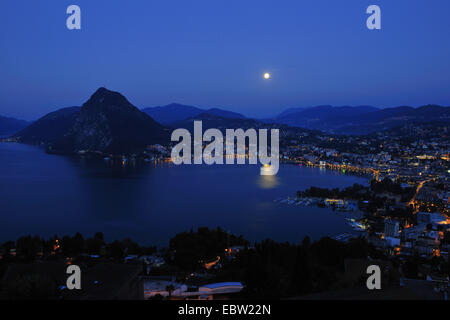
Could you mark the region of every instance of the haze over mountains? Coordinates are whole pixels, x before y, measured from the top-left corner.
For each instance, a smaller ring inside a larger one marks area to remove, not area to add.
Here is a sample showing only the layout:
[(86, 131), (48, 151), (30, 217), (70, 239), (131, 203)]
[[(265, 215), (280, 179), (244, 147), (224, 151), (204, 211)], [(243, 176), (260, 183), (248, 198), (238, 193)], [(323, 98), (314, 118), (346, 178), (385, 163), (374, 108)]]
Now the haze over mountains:
[(305, 108), (292, 108), (284, 111), (274, 118), (261, 120), (248, 118), (238, 113), (216, 108), (206, 109), (174, 103), (164, 106), (140, 110), (134, 106), (121, 94), (104, 88), (99, 88), (82, 107), (68, 107), (54, 111), (31, 123), (11, 118), (0, 117), (0, 135), (15, 133), (13, 137), (20, 142), (48, 145), (62, 152), (72, 152), (78, 150), (94, 150), (114, 153), (135, 150), (156, 143), (166, 143), (170, 141), (170, 132), (175, 128), (192, 128), (194, 120), (202, 120), (204, 129), (211, 128), (243, 128), (279, 128), (292, 133), (307, 132), (302, 129), (320, 131), (334, 134), (363, 135), (389, 130), (401, 127), (427, 124), (429, 126), (450, 124), (450, 107), (431, 105), (414, 108), (408, 106), (380, 109), (369, 106), (345, 106), (335, 107), (327, 105)]

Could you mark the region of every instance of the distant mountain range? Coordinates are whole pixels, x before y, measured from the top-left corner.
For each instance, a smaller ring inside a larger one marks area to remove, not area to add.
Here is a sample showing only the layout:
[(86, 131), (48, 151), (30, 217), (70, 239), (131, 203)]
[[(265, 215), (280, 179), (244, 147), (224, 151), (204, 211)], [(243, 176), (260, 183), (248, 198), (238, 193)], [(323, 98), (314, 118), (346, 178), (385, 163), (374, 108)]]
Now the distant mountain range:
[(207, 113), (203, 113), (191, 118), (182, 120), (171, 124), (172, 128), (185, 128), (193, 134), (194, 130), (194, 121), (202, 121), (202, 128), (203, 132), (210, 128), (219, 129), (225, 138), (226, 133), (226, 129), (241, 129), (245, 130), (249, 129), (253, 129), (257, 130), (262, 129), (267, 129), (268, 139), (271, 140), (271, 129), (279, 129), (280, 145), (285, 145), (295, 143), (300, 140), (305, 143), (317, 143), (318, 141), (316, 135), (322, 135), (322, 132), (280, 124), (263, 122), (258, 120), (246, 118), (243, 119), (239, 118), (228, 118)]
[(134, 106), (120, 93), (111, 91), (100, 87), (81, 108), (77, 107), (64, 108), (46, 115), (15, 135), (18, 140), (24, 142), (49, 144), (52, 151), (57, 152), (68, 153), (80, 150), (100, 151), (113, 153), (130, 152), (150, 144), (166, 142), (169, 136), (167, 129)]
[(450, 108), (434, 105), (428, 105), (419, 108), (405, 107), (399, 107), (380, 109), (368, 106), (360, 106), (354, 107), (344, 106), (340, 107), (326, 106), (320, 106), (303, 109), (289, 109), (271, 120), (275, 122), (279, 123), (337, 134), (361, 135), (386, 130), (407, 124), (416, 123), (421, 123), (433, 121), (450, 122)]
[[(342, 106), (320, 105), (322, 106), (292, 108), (285, 110), (274, 118), (262, 119), (257, 122), (269, 124), (275, 123), (321, 131), (334, 134), (355, 135), (363, 135), (390, 129), (410, 123), (421, 123), (433, 121), (450, 121), (450, 108), (432, 105), (417, 108), (407, 107), (398, 107), (382, 109), (370, 106)], [(232, 119), (244, 119), (251, 120), (241, 114), (219, 109), (201, 109), (196, 107), (179, 104), (171, 104), (166, 106), (142, 109), (160, 123), (173, 127), (186, 125), (186, 121), (198, 118), (208, 119), (211, 123), (213, 118), (206, 115), (228, 119), (229, 124), (233, 123)]]
[(202, 121), (202, 127), (204, 131), (211, 128), (217, 128), (223, 132), (227, 129), (236, 129), (240, 128), (244, 130), (251, 128), (257, 129), (264, 128), (270, 129), (271, 128), (278, 128), (281, 126), (278, 124), (272, 124), (264, 123), (260, 121), (254, 119), (242, 118), (230, 118), (222, 116), (211, 114), (205, 112), (193, 117), (175, 122), (171, 124), (171, 127), (176, 128), (184, 128), (193, 131), (194, 121)]
[(27, 121), (23, 120), (15, 119), (16, 118), (6, 117), (0, 116), (0, 136), (7, 136), (13, 134), (18, 131), (24, 128), (29, 124)]
[[(176, 104), (172, 104), (164, 107), (151, 108), (151, 112), (157, 110), (160, 116), (164, 115), (166, 123), (170, 121), (170, 125), (163, 126), (146, 113), (136, 108), (120, 93), (101, 88), (99, 88), (82, 107), (73, 107), (63, 108), (50, 113), (39, 119), (12, 136), (20, 142), (47, 145), (49, 150), (56, 153), (72, 153), (80, 150), (109, 152), (110, 153), (125, 153), (140, 149), (150, 144), (159, 143), (167, 144), (170, 140), (170, 134), (173, 128), (185, 128), (189, 130), (193, 129), (194, 120), (202, 120), (203, 129), (216, 128), (224, 131), (229, 128), (256, 129), (264, 128), (268, 129), (275, 128), (280, 129), (280, 137), (289, 135), (294, 136), (309, 135), (312, 131), (310, 130), (272, 123), (264, 123), (258, 120), (246, 118), (240, 114), (215, 108), (205, 109)], [(172, 119), (181, 119), (173, 122)], [(185, 116), (194, 114), (187, 118)]]
[[(410, 126), (432, 127), (434, 123), (444, 127), (450, 124), (450, 107), (429, 105), (417, 108), (407, 107), (400, 107), (381, 109), (369, 106), (345, 106), (335, 107), (327, 105), (305, 108), (294, 108), (288, 109), (272, 119), (259, 120), (247, 118), (241, 114), (216, 108), (204, 109), (175, 103), (164, 106), (140, 110), (134, 106), (121, 94), (104, 88), (99, 88), (82, 107), (67, 107), (50, 113), (26, 126), (26, 122), (10, 118), (0, 117), (0, 133), (7, 134), (20, 130), (12, 136), (21, 142), (47, 145), (55, 152), (73, 152), (79, 150), (103, 151), (113, 153), (129, 152), (156, 143), (167, 143), (170, 139), (170, 133), (173, 128), (185, 128), (192, 130), (194, 120), (202, 120), (204, 130), (211, 128), (225, 129), (272, 128), (280, 128), (280, 137), (304, 135), (320, 131), (333, 134), (364, 135), (380, 132), (400, 133), (406, 131), (415, 132)], [(407, 128), (395, 132), (394, 128)]]
[(221, 117), (233, 119), (245, 119), (246, 117), (242, 114), (217, 108), (203, 109), (197, 107), (185, 105), (174, 103), (168, 105), (155, 107), (147, 108), (141, 110), (146, 113), (161, 124), (168, 125), (172, 124), (176, 122), (190, 118), (192, 118), (204, 113)]

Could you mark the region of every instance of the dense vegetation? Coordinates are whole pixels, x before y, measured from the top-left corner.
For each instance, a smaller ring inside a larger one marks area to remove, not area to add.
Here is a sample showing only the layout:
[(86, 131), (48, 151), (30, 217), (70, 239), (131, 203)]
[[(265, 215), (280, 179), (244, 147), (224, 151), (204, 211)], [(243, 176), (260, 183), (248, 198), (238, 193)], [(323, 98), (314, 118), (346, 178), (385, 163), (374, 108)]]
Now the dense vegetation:
[(170, 240), (170, 250), (173, 255), (173, 263), (182, 269), (194, 270), (200, 267), (201, 265), (199, 261), (214, 259), (219, 255), (223, 254), (225, 248), (235, 246), (248, 245), (248, 241), (241, 236), (239, 237), (227, 233), (220, 228), (213, 230), (206, 228), (199, 228), (195, 233), (191, 228), (190, 232), (186, 232), (180, 233)]
[(239, 254), (236, 259), (227, 266), (218, 274), (218, 278), (223, 280), (230, 279), (242, 279), (246, 289), (242, 292), (242, 298), (279, 298), (296, 296), (362, 284), (363, 278), (358, 276), (354, 279), (346, 279), (344, 264), (345, 259), (365, 259), (369, 256), (376, 259), (380, 254), (363, 239), (356, 239), (346, 244), (326, 237), (312, 243), (307, 236), (300, 245), (285, 243), (278, 243), (271, 240), (266, 240)]
[[(358, 239), (345, 244), (326, 237), (313, 243), (306, 237), (301, 244), (278, 243), (271, 240), (266, 240), (251, 246), (247, 240), (227, 233), (220, 229), (199, 228), (198, 230), (180, 233), (170, 240), (170, 246), (165, 255), (168, 265), (165, 269), (178, 275), (181, 273), (188, 274), (192, 272), (206, 272), (201, 262), (218, 256), (222, 257), (220, 267), (207, 272), (217, 281), (241, 281), (246, 285), (241, 297), (253, 298), (262, 297), (284, 297), (317, 292), (346, 285), (344, 277), (344, 259), (375, 257), (379, 255), (364, 239)], [(127, 254), (153, 254), (157, 249), (153, 247), (142, 247), (128, 239), (121, 241), (105, 242), (102, 233), (97, 233), (91, 238), (84, 239), (82, 235), (78, 233), (73, 236), (65, 236), (60, 239), (56, 236), (46, 240), (36, 236), (24, 236), (14, 242), (10, 241), (1, 245), (2, 258), (0, 262), (0, 278), (10, 263), (31, 263), (35, 260), (64, 260), (68, 257), (72, 257), (74, 262), (87, 261), (91, 255), (99, 255), (102, 260), (121, 262)], [(29, 288), (31, 282), (40, 295), (42, 290), (52, 292), (51, 286), (45, 285), (40, 289), (36, 287), (39, 283), (45, 283), (49, 281), (35, 274), (26, 279), (20, 279), (23, 288)], [(226, 253), (224, 249), (238, 245), (243, 249), (232, 255)], [(8, 254), (13, 247), (17, 251), (15, 256)], [(17, 287), (13, 286), (11, 290), (16, 291)]]
[(352, 186), (343, 189), (335, 188), (331, 189), (316, 187), (313, 186), (306, 190), (297, 192), (297, 197), (315, 197), (326, 198), (341, 199), (364, 200), (368, 200), (384, 193), (390, 193), (394, 195), (398, 195), (405, 199), (410, 199), (414, 193), (414, 188), (403, 188), (399, 183), (393, 182), (390, 178), (386, 178), (380, 181), (372, 180), (371, 181), (369, 186), (365, 186), (356, 183)]
[[(365, 268), (359, 272), (349, 271), (346, 266), (350, 262), (355, 261), (362, 266), (369, 261), (391, 260), (392, 268), (383, 275), (385, 283), (398, 284), (398, 276), (397, 270), (400, 262), (386, 257), (364, 239), (360, 238), (344, 243), (326, 237), (313, 242), (306, 236), (301, 244), (281, 243), (268, 239), (252, 245), (244, 238), (231, 235), (218, 228), (213, 230), (206, 228), (200, 228), (196, 231), (192, 230), (178, 234), (170, 240), (170, 247), (162, 253), (166, 259), (167, 265), (158, 271), (163, 271), (162, 275), (176, 276), (180, 279), (188, 279), (183, 276), (195, 272), (199, 274), (208, 274), (208, 279), (213, 282), (228, 281), (240, 281), (246, 286), (238, 298), (281, 298), (363, 286), (366, 278)], [(0, 245), (0, 278), (10, 263), (31, 263), (35, 260), (64, 260), (69, 256), (79, 262), (96, 263), (89, 259), (90, 255), (99, 255), (102, 261), (113, 261), (123, 263), (126, 255), (144, 255), (156, 253), (156, 247), (143, 247), (128, 239), (106, 243), (101, 232), (85, 240), (79, 232), (73, 236), (64, 236), (60, 240), (55, 236), (48, 240), (27, 236)], [(17, 296), (55, 297), (54, 284), (37, 273), (20, 278), (14, 285), (0, 284), (0, 289), (7, 290)], [(414, 256), (404, 261), (404, 273), (407, 277), (420, 278), (419, 270), (422, 263), (420, 257)], [(204, 269), (204, 261), (221, 256), (220, 264), (208, 271)], [(231, 254), (223, 250), (238, 245), (241, 249)], [(433, 262), (436, 266), (443, 265), (437, 257)], [(13, 247), (17, 251), (15, 256), (8, 254)], [(450, 237), (447, 233), (442, 241), (449, 241)]]

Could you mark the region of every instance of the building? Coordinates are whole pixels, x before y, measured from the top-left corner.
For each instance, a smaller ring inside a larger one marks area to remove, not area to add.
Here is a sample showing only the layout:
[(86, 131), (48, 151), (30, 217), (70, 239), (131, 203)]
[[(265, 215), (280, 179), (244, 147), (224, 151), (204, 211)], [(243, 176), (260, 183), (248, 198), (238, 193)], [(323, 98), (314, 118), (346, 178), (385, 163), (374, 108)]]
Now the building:
[(391, 248), (400, 246), (400, 238), (396, 237), (385, 237), (386, 243), (387, 246)]
[[(156, 296), (169, 297), (174, 300), (186, 299), (193, 300), (191, 299), (200, 300), (226, 299), (230, 296), (239, 292), (245, 287), (239, 282), (229, 282), (215, 283), (198, 286), (188, 286), (185, 284), (178, 283), (171, 279), (164, 277), (149, 277), (144, 283), (144, 293), (145, 299), (150, 299)], [(169, 287), (171, 291), (169, 294)]]
[(430, 213), (426, 212), (418, 212), (417, 215), (417, 223), (420, 224), (427, 224), (431, 223), (431, 217)]
[(384, 233), (385, 237), (398, 237), (399, 235), (399, 223), (398, 221), (390, 220), (386, 220), (384, 224)]

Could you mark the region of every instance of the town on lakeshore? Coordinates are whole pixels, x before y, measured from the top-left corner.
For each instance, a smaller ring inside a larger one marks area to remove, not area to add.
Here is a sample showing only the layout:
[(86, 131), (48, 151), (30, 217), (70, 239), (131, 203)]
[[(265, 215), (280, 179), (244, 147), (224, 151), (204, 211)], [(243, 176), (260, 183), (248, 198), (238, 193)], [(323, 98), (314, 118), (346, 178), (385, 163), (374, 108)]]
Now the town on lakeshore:
[[(344, 317), (393, 316), (392, 308), (403, 318), (418, 308), (414, 301), (434, 300), (433, 310), (446, 310), (450, 289), (450, 0), (297, 1), (254, 0), (236, 1), (199, 0), (147, 1), (31, 1), (3, 0), (0, 12), (1, 45), (0, 56), (0, 303), (16, 317), (17, 311), (29, 310), (38, 315), (65, 317), (83, 308), (58, 301), (111, 300), (107, 306), (83, 311), (81, 318), (118, 307), (129, 314), (140, 304), (145, 317), (192, 319), (257, 318), (298, 319), (310, 314), (303, 307), (310, 306), (312, 315), (342, 307)], [(411, 309), (397, 302), (388, 309), (369, 306), (358, 312), (354, 300), (414, 300)], [(328, 308), (326, 300), (351, 300), (352, 305), (337, 303)], [(140, 300), (128, 309), (121, 300)], [(15, 301), (38, 302), (21, 308)], [(279, 317), (280, 311), (289, 311), (289, 316)], [(54, 306), (61, 305), (65, 310), (57, 312)]]
[[(70, 299), (178, 299), (325, 298), (331, 295), (344, 298), (368, 297), (375, 298), (447, 299), (449, 279), (450, 219), (450, 197), (449, 178), (450, 142), (447, 124), (407, 124), (383, 131), (364, 135), (342, 135), (284, 125), (261, 123), (252, 120), (251, 125), (262, 128), (280, 127), (279, 161), (288, 165), (328, 170), (343, 175), (359, 175), (368, 182), (341, 188), (319, 188), (311, 180), (310, 187), (283, 198), (271, 199), (283, 205), (329, 207), (352, 227), (352, 232), (333, 234), (312, 242), (306, 233), (295, 243), (281, 243), (269, 240), (257, 243), (218, 229), (200, 228), (180, 233), (170, 240), (168, 247), (144, 247), (129, 239), (107, 242), (100, 231), (86, 240), (82, 234), (55, 236), (49, 239), (30, 235), (7, 241), (0, 246), (1, 297), (17, 299), (39, 297)], [(174, 143), (159, 139), (158, 143), (122, 147), (122, 140), (112, 148), (102, 142), (109, 139), (103, 131), (89, 131), (90, 139), (85, 138), (87, 128), (75, 133), (81, 126), (94, 126), (82, 118), (84, 113), (109, 112), (108, 106), (92, 107), (99, 101), (117, 101), (127, 104), (123, 97), (105, 89), (99, 89), (83, 107), (80, 113), (61, 138), (40, 138), (44, 118), (33, 123), (29, 127), (3, 139), (3, 143), (29, 143), (41, 145), (50, 154), (56, 153), (84, 159), (98, 159), (105, 167), (136, 168), (171, 161), (170, 154)], [(382, 272), (383, 296), (364, 288), (367, 265), (380, 265)], [(84, 276), (82, 290), (68, 290), (64, 270), (71, 264), (80, 266)], [(234, 154), (232, 161), (241, 159), (240, 163), (247, 163), (252, 147), (246, 143), (244, 155)], [(220, 123), (237, 124), (246, 131), (249, 127), (248, 121), (225, 118)], [(209, 127), (213, 126), (202, 114), (203, 124)], [(190, 119), (185, 127), (189, 129), (194, 119)], [(201, 149), (209, 145), (203, 141)]]

